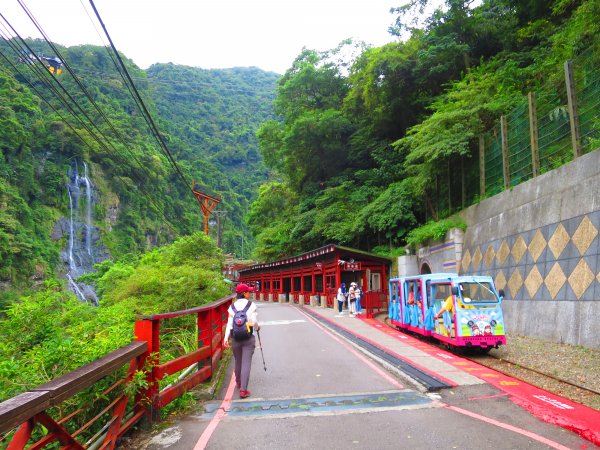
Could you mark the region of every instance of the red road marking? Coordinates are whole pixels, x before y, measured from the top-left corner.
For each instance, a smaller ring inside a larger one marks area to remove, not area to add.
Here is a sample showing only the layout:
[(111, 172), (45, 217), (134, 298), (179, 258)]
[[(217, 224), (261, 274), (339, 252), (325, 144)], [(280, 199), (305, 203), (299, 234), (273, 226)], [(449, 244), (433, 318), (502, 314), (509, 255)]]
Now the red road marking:
[(435, 347), (427, 345), (415, 338), (410, 337), (409, 343), (416, 341), (423, 351), (468, 373), (483, 380), (510, 395), (509, 399), (543, 421), (557, 425), (575, 432), (581, 436), (597, 445), (600, 445), (600, 411), (598, 411), (543, 390), (527, 383)]
[(226, 415), (226, 410), (231, 406), (235, 384), (235, 376), (233, 373), (224, 398), (217, 412), (194, 446), (194, 450), (201, 450), (205, 449), (211, 436), (220, 422)]
[(543, 437), (531, 432), (484, 416), (456, 407), (448, 405), (444, 405), (445, 408), (491, 424), (528, 437), (558, 450), (570, 450), (570, 449), (556, 442)]

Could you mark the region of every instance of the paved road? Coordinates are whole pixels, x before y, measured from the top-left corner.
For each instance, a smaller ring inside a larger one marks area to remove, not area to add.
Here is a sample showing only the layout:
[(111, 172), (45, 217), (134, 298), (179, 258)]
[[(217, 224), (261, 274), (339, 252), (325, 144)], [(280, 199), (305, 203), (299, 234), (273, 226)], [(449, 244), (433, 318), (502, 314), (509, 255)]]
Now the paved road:
[[(562, 428), (542, 422), (509, 400), (506, 395), (491, 385), (440, 366), (446, 380), (457, 379), (454, 387), (434, 393), (428, 392), (370, 359), (353, 344), (331, 330), (301, 308), (284, 304), (258, 303), (264, 357), (267, 368), (265, 372), (259, 348), (254, 354), (250, 385), (251, 397), (242, 401), (234, 389), (230, 367), (219, 400), (205, 404), (203, 412), (183, 417), (165, 425), (142, 447), (153, 450), (165, 449), (188, 450), (196, 448), (221, 449), (382, 449), (393, 448), (430, 449), (434, 448), (487, 449), (595, 448), (590, 442)], [(361, 320), (336, 316), (329, 310), (329, 317), (343, 325), (364, 326)]]

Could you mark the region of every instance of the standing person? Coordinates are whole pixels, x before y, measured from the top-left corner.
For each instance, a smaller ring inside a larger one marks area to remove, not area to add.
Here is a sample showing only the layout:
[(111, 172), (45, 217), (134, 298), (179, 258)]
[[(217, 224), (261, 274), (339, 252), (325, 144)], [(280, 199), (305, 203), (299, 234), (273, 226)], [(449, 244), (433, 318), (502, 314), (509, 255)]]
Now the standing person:
[(345, 283), (341, 283), (340, 287), (338, 289), (336, 299), (337, 297), (338, 307), (338, 311), (340, 315), (343, 315), (343, 307), (344, 303), (346, 300), (346, 287)]
[(356, 287), (358, 285), (354, 282), (352, 282), (349, 289), (348, 294), (349, 314), (350, 317), (354, 317), (356, 313)]
[(356, 285), (355, 288), (356, 308), (356, 314), (362, 314), (362, 304), (361, 306), (362, 291), (360, 287), (360, 285)]
[(241, 283), (236, 286), (237, 298), (228, 309), (228, 319), (224, 339), (224, 346), (226, 349), (230, 347), (229, 337), (232, 336), (231, 346), (235, 362), (234, 374), (235, 372), (236, 385), (239, 389), (239, 394), (241, 398), (247, 398), (250, 394), (248, 387), (252, 359), (255, 349), (255, 337), (253, 333), (254, 330), (259, 331), (257, 308), (255, 304), (249, 300), (249, 294), (255, 290), (246, 284)]

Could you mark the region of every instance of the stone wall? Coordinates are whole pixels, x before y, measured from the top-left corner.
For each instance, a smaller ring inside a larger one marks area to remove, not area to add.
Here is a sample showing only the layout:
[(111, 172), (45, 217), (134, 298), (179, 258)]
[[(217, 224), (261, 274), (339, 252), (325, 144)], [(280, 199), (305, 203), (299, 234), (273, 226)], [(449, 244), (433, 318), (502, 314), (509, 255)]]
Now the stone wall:
[(393, 276), (410, 276), (425, 273), (439, 273), (443, 272), (452, 273), (458, 273), (463, 251), (464, 234), (462, 230), (458, 229), (453, 229), (448, 232), (444, 241), (435, 243), (429, 246), (419, 248), (416, 255), (410, 255), (399, 257), (397, 263), (398, 273), (393, 272)]
[(459, 273), (492, 275), (498, 289), (505, 289), (504, 310), (508, 332), (535, 336), (547, 339), (592, 347), (600, 347), (600, 340), (592, 326), (600, 313), (600, 149), (561, 167), (483, 201), (463, 211), (461, 215), (468, 225), (460, 258)]

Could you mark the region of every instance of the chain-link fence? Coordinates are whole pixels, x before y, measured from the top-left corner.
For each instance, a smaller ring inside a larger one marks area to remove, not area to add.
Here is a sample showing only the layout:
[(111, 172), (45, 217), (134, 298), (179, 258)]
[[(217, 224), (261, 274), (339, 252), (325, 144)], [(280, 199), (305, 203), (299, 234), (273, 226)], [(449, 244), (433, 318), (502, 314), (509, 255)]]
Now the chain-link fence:
[(432, 189), (436, 203), (438, 217), (444, 217), (474, 203), (484, 197), (490, 197), (568, 162), (573, 158), (600, 148), (600, 73), (597, 69), (600, 64), (600, 52), (598, 48), (590, 48), (575, 59), (565, 63), (564, 74), (556, 73), (540, 90), (531, 93), (513, 110), (501, 118), (500, 123), (479, 138), (479, 158), (456, 158), (449, 161), (446, 168), (439, 168), (440, 174), (436, 178), (436, 187)]
[(588, 49), (582, 56), (573, 61), (574, 71), (576, 75), (576, 83), (575, 88), (578, 98), (578, 108), (582, 148), (584, 153), (592, 151), (600, 147), (600, 72), (597, 70), (600, 65), (600, 54), (592, 49)]

